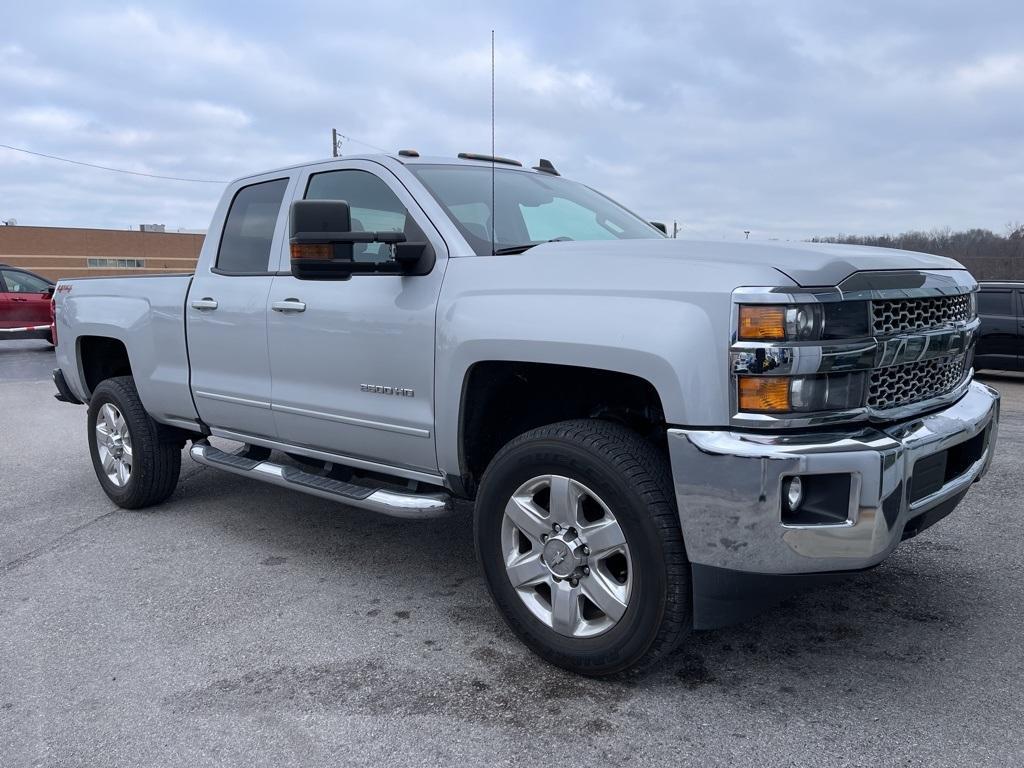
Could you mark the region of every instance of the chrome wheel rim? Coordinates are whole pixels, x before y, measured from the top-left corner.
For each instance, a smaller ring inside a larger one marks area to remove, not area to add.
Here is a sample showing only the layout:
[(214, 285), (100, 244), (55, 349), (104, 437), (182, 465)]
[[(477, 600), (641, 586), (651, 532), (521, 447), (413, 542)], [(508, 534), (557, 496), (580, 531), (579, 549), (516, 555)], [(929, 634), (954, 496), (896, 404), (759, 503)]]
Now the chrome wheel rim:
[(111, 403), (105, 403), (98, 411), (95, 426), (97, 448), (102, 469), (108, 480), (116, 487), (124, 487), (130, 479), (132, 468), (132, 449), (131, 436), (124, 418), (118, 408)]
[(501, 546), (507, 575), (518, 597), (536, 618), (559, 634), (575, 638), (592, 637), (610, 630), (624, 615), (629, 603), (633, 572), (629, 549), (620, 525), (610, 509), (597, 494), (578, 481), (559, 475), (544, 475), (533, 478), (520, 486), (506, 504), (501, 529)]

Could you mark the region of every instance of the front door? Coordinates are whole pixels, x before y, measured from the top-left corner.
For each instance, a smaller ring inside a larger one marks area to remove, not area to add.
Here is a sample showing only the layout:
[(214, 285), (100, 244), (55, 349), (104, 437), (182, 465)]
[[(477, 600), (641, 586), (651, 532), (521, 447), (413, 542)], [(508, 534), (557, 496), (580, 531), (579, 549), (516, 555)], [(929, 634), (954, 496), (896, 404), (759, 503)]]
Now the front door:
[(201, 420), (212, 428), (273, 439), (276, 433), (271, 406), (271, 385), (267, 338), (267, 303), (273, 278), (271, 264), (276, 266), (287, 217), (284, 203), (290, 182), (288, 176), (267, 178), (254, 183), (247, 181), (231, 196), (228, 211), (219, 210), (213, 221), (224, 221), (222, 229), (208, 232), (200, 264), (205, 265), (193, 278), (186, 305), (187, 335), (193, 396)]
[(50, 326), (50, 284), (35, 275), (18, 270), (0, 270), (0, 289), (6, 286), (6, 291), (0, 295), (5, 306), (0, 307), (0, 322), (6, 327), (25, 327)]
[[(374, 162), (352, 160), (306, 171), (299, 180), (296, 198), (346, 200), (350, 205), (352, 230), (405, 231), (407, 241), (428, 241), (437, 258), (431, 271), (426, 275), (360, 274), (345, 280), (299, 280), (286, 273), (287, 261), (272, 283), (268, 318), (273, 406), (279, 440), (330, 453), (418, 472), (437, 472), (433, 417), (435, 311), (447, 256), (443, 241), (415, 201), (389, 170)], [(380, 260), (390, 257), (390, 246), (374, 243), (353, 245), (354, 260)]]

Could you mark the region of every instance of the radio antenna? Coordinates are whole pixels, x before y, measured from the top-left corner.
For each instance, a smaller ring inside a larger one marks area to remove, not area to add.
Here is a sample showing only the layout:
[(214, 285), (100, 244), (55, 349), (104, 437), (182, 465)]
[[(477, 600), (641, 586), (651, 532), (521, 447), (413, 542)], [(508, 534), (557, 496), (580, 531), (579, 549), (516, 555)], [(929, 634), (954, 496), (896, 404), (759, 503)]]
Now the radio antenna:
[(495, 199), (495, 93), (495, 54), (494, 31), (492, 28), (491, 33), (491, 148), (492, 203), (491, 210), (491, 235), (492, 255), (495, 255), (495, 220), (496, 216)]

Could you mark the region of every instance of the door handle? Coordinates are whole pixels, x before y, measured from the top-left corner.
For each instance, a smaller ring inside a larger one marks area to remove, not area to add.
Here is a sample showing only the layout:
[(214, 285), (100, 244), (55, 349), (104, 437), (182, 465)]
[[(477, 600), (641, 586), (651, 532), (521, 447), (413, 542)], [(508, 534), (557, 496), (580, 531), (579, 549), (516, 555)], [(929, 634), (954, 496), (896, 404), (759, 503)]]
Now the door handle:
[(27, 298), (23, 297), (14, 296), (13, 295), (12, 300), (18, 302), (27, 302), (28, 300)]
[(193, 300), (191, 303), (192, 308), (203, 311), (214, 310), (218, 308), (218, 302), (210, 297), (205, 297), (201, 299)]
[(306, 304), (298, 299), (292, 298), (273, 302), (271, 306), (274, 311), (285, 313), (292, 312), (304, 312), (306, 308)]

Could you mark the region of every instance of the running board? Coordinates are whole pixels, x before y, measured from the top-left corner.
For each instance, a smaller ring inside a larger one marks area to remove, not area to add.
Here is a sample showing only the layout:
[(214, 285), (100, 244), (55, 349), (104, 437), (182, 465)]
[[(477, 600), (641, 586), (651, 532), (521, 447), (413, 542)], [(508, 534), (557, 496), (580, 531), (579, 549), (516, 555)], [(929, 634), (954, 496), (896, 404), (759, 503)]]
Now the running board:
[(411, 519), (437, 518), (450, 514), (453, 508), (451, 496), (447, 492), (415, 493), (367, 487), (307, 472), (292, 466), (250, 459), (242, 455), (222, 451), (204, 442), (195, 442), (190, 450), (191, 457), (198, 463), (264, 482), (395, 517)]

